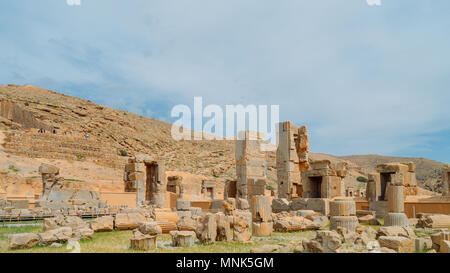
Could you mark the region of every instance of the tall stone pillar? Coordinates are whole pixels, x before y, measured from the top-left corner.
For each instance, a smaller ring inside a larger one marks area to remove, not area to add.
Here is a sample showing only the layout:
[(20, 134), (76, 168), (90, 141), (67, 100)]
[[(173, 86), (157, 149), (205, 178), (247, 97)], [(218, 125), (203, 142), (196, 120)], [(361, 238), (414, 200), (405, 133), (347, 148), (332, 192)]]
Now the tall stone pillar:
[(251, 179), (257, 180), (260, 179), (265, 179), (265, 169), (266, 165), (265, 154), (261, 148), (264, 143), (264, 136), (262, 133), (249, 131), (239, 132), (239, 138), (236, 142), (236, 172), (237, 176), (236, 191), (236, 198), (240, 198), (249, 199), (247, 183)]

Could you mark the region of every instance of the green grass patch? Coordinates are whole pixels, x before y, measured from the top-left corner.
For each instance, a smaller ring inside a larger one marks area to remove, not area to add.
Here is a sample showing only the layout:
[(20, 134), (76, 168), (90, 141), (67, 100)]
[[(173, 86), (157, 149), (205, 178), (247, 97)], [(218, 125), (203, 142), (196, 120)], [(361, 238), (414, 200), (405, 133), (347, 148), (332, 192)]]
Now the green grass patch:
[(9, 165), (8, 169), (11, 171), (12, 171), (16, 173), (20, 171), (21, 170), (17, 168), (13, 165)]

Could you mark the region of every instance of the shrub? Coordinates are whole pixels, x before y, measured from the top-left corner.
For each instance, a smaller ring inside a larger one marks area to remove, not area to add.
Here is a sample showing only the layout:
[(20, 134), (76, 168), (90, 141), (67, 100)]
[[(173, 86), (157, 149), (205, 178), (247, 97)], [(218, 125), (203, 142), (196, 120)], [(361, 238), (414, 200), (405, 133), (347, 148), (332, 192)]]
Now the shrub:
[(14, 172), (16, 172), (16, 173), (20, 171), (21, 170), (17, 169), (14, 165), (9, 165), (8, 169)]
[(120, 150), (120, 155), (123, 156), (128, 156), (128, 153), (124, 150)]
[(81, 160), (85, 158), (85, 156), (80, 154), (77, 154), (76, 156), (78, 160)]
[(365, 183), (368, 182), (368, 179), (362, 176), (359, 176), (357, 179), (357, 181)]

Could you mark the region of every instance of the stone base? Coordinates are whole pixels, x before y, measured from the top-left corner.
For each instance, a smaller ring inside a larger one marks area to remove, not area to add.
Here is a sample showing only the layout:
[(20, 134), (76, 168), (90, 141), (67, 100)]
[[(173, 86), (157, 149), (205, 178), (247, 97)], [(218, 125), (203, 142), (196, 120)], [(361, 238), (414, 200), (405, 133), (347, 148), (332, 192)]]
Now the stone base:
[(253, 236), (264, 237), (268, 237), (272, 235), (273, 227), (273, 222), (253, 222), (252, 225), (252, 234)]
[(384, 218), (384, 226), (396, 226), (407, 227), (409, 226), (409, 222), (407, 216), (403, 213), (387, 213)]

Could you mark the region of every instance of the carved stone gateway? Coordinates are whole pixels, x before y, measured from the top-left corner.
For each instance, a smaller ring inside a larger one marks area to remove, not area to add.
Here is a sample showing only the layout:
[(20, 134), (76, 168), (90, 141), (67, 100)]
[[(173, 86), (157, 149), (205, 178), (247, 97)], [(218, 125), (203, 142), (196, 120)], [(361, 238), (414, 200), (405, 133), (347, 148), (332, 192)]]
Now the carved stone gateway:
[(236, 198), (250, 199), (249, 193), (248, 182), (251, 181), (266, 180), (266, 167), (265, 154), (262, 148), (262, 144), (264, 144), (264, 137), (262, 133), (245, 131), (246, 132), (239, 132), (239, 140), (236, 141), (236, 172), (237, 176), (236, 189)]
[(124, 176), (125, 184), (125, 192), (137, 192), (137, 205), (139, 206), (146, 203), (153, 205), (159, 208), (166, 208), (166, 202), (165, 198), (167, 187), (166, 177), (164, 165), (161, 161), (155, 161), (152, 157), (144, 155), (137, 155), (129, 160), (127, 165), (126, 163)]
[(302, 172), (303, 194), (303, 198), (332, 198), (344, 195), (344, 191), (343, 180), (347, 173), (347, 165), (344, 163), (333, 164), (328, 160), (322, 160), (320, 161), (315, 161), (311, 163), (311, 169), (307, 171)]
[(301, 180), (301, 172), (308, 170), (309, 166), (308, 164), (309, 142), (308, 132), (306, 126), (298, 127), (294, 126), (289, 122), (283, 122), (278, 124), (278, 138), (277, 157), (276, 162), (277, 166), (278, 198), (286, 198), (301, 197), (303, 190)]

